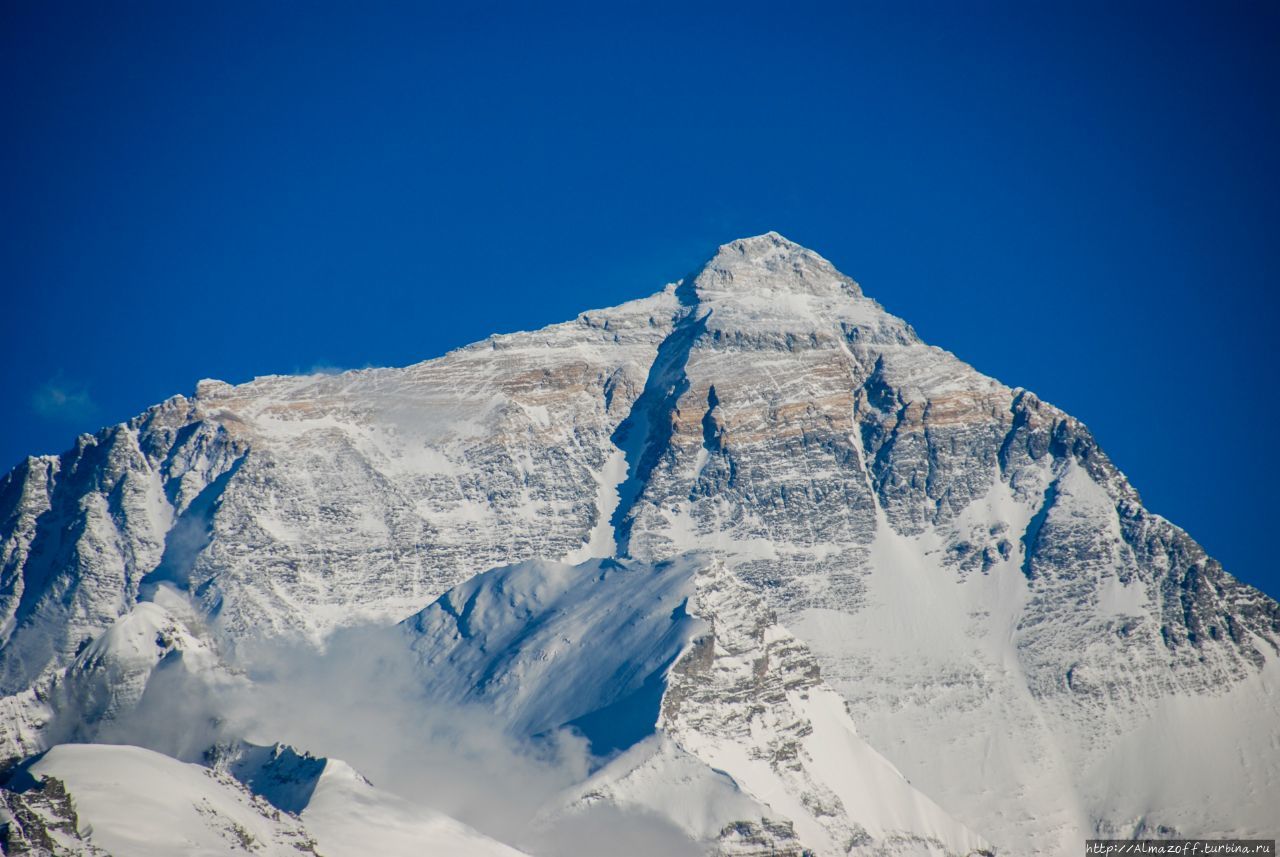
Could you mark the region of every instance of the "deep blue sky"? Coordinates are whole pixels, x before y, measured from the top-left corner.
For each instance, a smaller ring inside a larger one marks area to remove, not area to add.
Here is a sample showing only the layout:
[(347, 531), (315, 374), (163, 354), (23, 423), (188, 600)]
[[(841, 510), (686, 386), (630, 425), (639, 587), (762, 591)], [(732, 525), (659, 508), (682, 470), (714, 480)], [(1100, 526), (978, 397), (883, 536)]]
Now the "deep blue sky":
[(824, 254), (924, 336), (1009, 384), (1027, 386), (1086, 421), (1153, 510), (1186, 527), (1239, 577), (1280, 595), (1270, 522), (1276, 514), (1276, 284), (1280, 261), (1280, 10), (1276, 3), (1020, 4), (725, 5), (694, 11), (637, 6), (516, 8), (481, 4), (46, 3), (29, 0), (0, 8), (0, 320), (0, 468), (69, 446), (76, 433), (121, 420), (207, 376), (240, 382), (259, 374), (414, 362), (497, 331), (532, 328), (656, 290), (733, 238), (774, 229)]

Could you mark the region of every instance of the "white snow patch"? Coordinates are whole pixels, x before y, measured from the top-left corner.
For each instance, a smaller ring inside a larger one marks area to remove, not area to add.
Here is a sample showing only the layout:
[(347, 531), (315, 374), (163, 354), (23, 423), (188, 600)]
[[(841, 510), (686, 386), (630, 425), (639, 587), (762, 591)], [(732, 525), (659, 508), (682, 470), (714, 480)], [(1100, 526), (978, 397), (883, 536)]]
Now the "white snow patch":
[(617, 550), (612, 518), (619, 502), (619, 488), (627, 476), (628, 468), (625, 451), (615, 448), (606, 460), (601, 470), (593, 475), (597, 486), (595, 506), (595, 522), (583, 546), (569, 553), (562, 561), (566, 563), (577, 564), (592, 558), (603, 558), (613, 556)]

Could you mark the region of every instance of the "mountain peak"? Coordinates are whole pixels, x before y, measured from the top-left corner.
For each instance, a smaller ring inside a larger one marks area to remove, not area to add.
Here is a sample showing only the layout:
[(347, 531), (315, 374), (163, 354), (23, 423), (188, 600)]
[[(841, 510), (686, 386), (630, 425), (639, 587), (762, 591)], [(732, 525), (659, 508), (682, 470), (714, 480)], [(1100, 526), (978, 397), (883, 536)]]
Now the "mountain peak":
[(719, 247), (718, 253), (735, 252), (749, 256), (760, 256), (780, 247), (795, 252), (809, 252), (806, 248), (786, 238), (777, 232), (771, 230), (762, 234), (740, 238)]
[(772, 231), (760, 235), (741, 238), (720, 246), (696, 278), (695, 285), (700, 294), (749, 291), (756, 292), (779, 291), (814, 295), (859, 297), (863, 295), (857, 284), (839, 271), (824, 257)]

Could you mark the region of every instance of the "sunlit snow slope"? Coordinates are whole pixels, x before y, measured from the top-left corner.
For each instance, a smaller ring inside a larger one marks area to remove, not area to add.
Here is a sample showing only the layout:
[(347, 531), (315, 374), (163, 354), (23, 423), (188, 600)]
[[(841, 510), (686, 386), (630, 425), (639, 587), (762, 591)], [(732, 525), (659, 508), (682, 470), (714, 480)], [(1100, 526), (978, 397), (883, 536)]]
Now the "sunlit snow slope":
[[(380, 793), (342, 763), (327, 762), (309, 804), (300, 816), (282, 812), (226, 774), (137, 747), (119, 745), (67, 744), (53, 748), (27, 769), (33, 780), (44, 783), (6, 798), (10, 810), (36, 812), (44, 824), (28, 827), (26, 833), (47, 833), (60, 853), (104, 853), (121, 857), (209, 857), (242, 853), (287, 857), (310, 855), (333, 857), (426, 853), (466, 857), (517, 857), (521, 853), (487, 838), (446, 817), (409, 806), (393, 796)], [(70, 801), (49, 800), (53, 793), (70, 795)], [(40, 848), (38, 837), (24, 843)]]

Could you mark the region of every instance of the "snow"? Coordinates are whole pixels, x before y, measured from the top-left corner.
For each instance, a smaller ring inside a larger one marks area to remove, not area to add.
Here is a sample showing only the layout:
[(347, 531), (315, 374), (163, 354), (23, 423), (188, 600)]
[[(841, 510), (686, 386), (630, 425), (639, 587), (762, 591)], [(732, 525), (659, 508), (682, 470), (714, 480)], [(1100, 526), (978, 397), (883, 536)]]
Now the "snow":
[(458, 821), (375, 789), (344, 762), (329, 760), (307, 807), (301, 814), (302, 820), (315, 837), (319, 852), (327, 857), (365, 857), (369, 855), (403, 855), (407, 857), (430, 853), (460, 857), (518, 857), (522, 852), (484, 836)]
[(619, 502), (619, 490), (627, 475), (627, 463), (625, 451), (615, 448), (610, 454), (600, 472), (593, 474), (597, 487), (595, 505), (595, 522), (583, 546), (571, 552), (562, 560), (567, 564), (576, 564), (591, 558), (601, 558), (613, 556), (617, 550), (612, 519)]
[[(835, 683), (852, 701), (860, 723), (897, 762), (913, 772), (913, 780), (960, 818), (1006, 816), (1019, 809), (1028, 813), (1017, 826), (1060, 831), (1057, 848), (1074, 848), (1086, 815), (1079, 805), (1072, 806), (1069, 769), (1027, 691), (1014, 641), (1018, 618), (1027, 599), (1027, 585), (1017, 553), (985, 574), (972, 575), (959, 584), (939, 561), (941, 544), (936, 532), (908, 538), (894, 531), (877, 508), (879, 523), (871, 550), (866, 609), (853, 613), (820, 609), (802, 611), (794, 627), (826, 663), (877, 664), (876, 674), (886, 677), (873, 684), (861, 669)], [(989, 493), (966, 511), (959, 529), (994, 521), (1008, 522), (1014, 532), (1026, 526), (1032, 511), (1012, 497), (1007, 485), (994, 477)], [(903, 742), (903, 718), (911, 718), (914, 732), (928, 734), (928, 741)], [(900, 701), (886, 710), (865, 703), (873, 694)], [(1017, 793), (1021, 800), (1011, 805), (1008, 795)]]
[(83, 834), (90, 831), (90, 841), (116, 857), (169, 857), (178, 853), (192, 857), (219, 857), (255, 845), (260, 854), (296, 857), (308, 838), (297, 821), (279, 815), (268, 805), (254, 798), (228, 776), (137, 747), (100, 745), (61, 745), (53, 748), (28, 769), (35, 777), (54, 776), (63, 782), (72, 796)]
[(484, 836), (446, 816), (410, 805), (398, 798), (375, 789), (343, 762), (329, 760), (307, 807), (298, 816), (280, 811), (254, 795), (229, 775), (137, 747), (119, 745), (70, 744), (54, 747), (28, 768), (34, 778), (55, 777), (65, 783), (79, 817), (81, 835), (115, 857), (211, 857), (246, 852), (276, 857), (297, 857), (301, 853), (317, 853), (332, 857), (364, 857), (371, 854), (408, 857), (429, 853), (474, 857), (517, 857), (522, 853)]
[(616, 703), (627, 703), (633, 711), (612, 711), (610, 717), (580, 728), (596, 743), (611, 747), (653, 731), (657, 699), (645, 693), (646, 687), (660, 678), (701, 625), (684, 613), (698, 560), (681, 559), (655, 567), (595, 559), (576, 566), (546, 561), (531, 561), (477, 575), (403, 623), (431, 698), (457, 702), (484, 702), (519, 734), (531, 735), (559, 728)]
[(1150, 717), (1125, 729), (1107, 753), (1092, 757), (1081, 779), (1084, 802), (1128, 824), (1115, 831), (1119, 837), (1139, 836), (1143, 825), (1153, 828), (1174, 818), (1193, 830), (1224, 831), (1245, 838), (1273, 838), (1276, 831), (1277, 793), (1250, 794), (1230, 806), (1230, 821), (1224, 815), (1224, 797), (1239, 794), (1241, 782), (1280, 783), (1280, 759), (1274, 754), (1258, 754), (1254, 748), (1261, 744), (1280, 748), (1280, 658), (1270, 657), (1257, 682), (1241, 683), (1216, 696), (1168, 697), (1160, 702)]
[(743, 792), (731, 776), (710, 766), (681, 747), (663, 732), (658, 731), (621, 754), (560, 799), (562, 805), (547, 814), (550, 820), (580, 811), (599, 802), (607, 802), (628, 810), (644, 810), (669, 820), (696, 842), (715, 841), (725, 827), (736, 821), (761, 818), (769, 814), (768, 808)]

